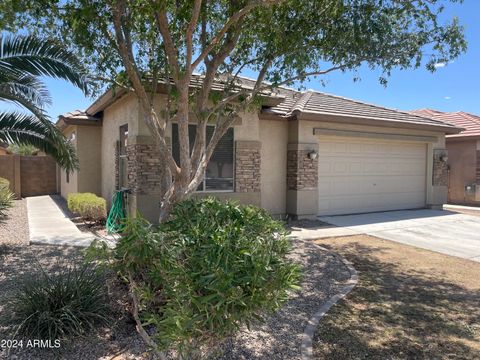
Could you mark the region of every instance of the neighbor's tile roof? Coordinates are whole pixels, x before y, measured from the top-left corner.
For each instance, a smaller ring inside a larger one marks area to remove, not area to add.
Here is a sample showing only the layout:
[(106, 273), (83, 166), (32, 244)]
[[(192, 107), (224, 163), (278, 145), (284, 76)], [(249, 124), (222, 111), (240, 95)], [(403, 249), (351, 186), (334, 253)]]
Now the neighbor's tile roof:
[(480, 136), (480, 116), (461, 111), (457, 112), (442, 112), (437, 110), (429, 109), (421, 109), (415, 110), (410, 113), (449, 123), (456, 126), (464, 129), (461, 133), (457, 134), (447, 135), (450, 137), (461, 137), (476, 136)]
[(302, 93), (294, 91), (283, 90), (287, 97), (280, 105), (267, 109), (268, 112), (286, 116), (294, 115), (295, 113), (346, 116), (360, 118), (383, 120), (397, 122), (426, 125), (456, 128), (453, 125), (444, 123), (443, 121), (394, 109), (390, 109), (384, 107), (342, 97), (311, 90)]

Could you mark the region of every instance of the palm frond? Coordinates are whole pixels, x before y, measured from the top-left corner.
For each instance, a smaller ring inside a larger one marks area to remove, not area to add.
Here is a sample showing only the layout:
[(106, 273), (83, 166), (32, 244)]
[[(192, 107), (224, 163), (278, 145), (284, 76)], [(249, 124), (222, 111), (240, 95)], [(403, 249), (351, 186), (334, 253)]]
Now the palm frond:
[(29, 74), (33, 76), (48, 76), (66, 80), (74, 84), (85, 93), (87, 92), (87, 83), (80, 63), (76, 57), (64, 47), (52, 40), (46, 39), (41, 39), (31, 36), (13, 36), (0, 34), (0, 71), (6, 74), (10, 74), (14, 76)]
[(0, 112), (0, 141), (4, 141), (8, 143), (32, 145), (50, 155), (54, 158), (61, 167), (68, 171), (72, 171), (78, 169), (78, 159), (76, 155), (75, 149), (71, 142), (70, 143), (53, 123), (43, 121), (34, 116), (15, 112)]
[(0, 100), (11, 102), (23, 106), (33, 113), (38, 117), (44, 117), (45, 115), (42, 109), (46, 104), (51, 104), (51, 99), (48, 91), (43, 83), (30, 75), (25, 75), (12, 80), (2, 81), (2, 77), (0, 73)]

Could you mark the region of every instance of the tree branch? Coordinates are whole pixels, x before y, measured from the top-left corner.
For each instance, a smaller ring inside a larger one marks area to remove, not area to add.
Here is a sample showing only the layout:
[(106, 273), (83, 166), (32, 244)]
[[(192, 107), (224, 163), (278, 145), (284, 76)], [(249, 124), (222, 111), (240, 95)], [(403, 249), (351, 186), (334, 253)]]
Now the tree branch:
[(210, 42), (208, 46), (203, 50), (196, 60), (192, 63), (192, 70), (194, 70), (205, 58), (213, 49), (219, 42), (231, 27), (235, 24), (242, 18), (254, 9), (260, 6), (267, 6), (282, 2), (282, 0), (256, 0), (248, 3), (245, 7), (238, 11), (228, 19), (222, 28), (217, 34)]
[(191, 65), (193, 49), (193, 34), (197, 25), (200, 12), (202, 4), (202, 0), (195, 0), (192, 13), (192, 16), (187, 28), (186, 33), (186, 68), (188, 75), (193, 71), (193, 67)]
[(178, 173), (179, 169), (172, 156), (169, 148), (165, 140), (165, 128), (160, 125), (157, 115), (154, 110), (153, 104), (148, 99), (148, 95), (142, 83), (140, 74), (133, 55), (132, 45), (130, 40), (130, 36), (124, 34), (129, 31), (122, 24), (122, 19), (126, 14), (126, 4), (125, 0), (119, 0), (112, 9), (114, 28), (118, 46), (119, 53), (133, 87), (145, 116), (146, 123), (160, 148), (161, 153), (166, 154), (165, 158), (167, 165), (174, 174)]
[(173, 41), (169, 28), (167, 15), (165, 11), (162, 10), (155, 13), (155, 16), (157, 27), (161, 34), (164, 41), (164, 46), (167, 57), (168, 62), (171, 68), (173, 73), (173, 77), (175, 82), (177, 81), (179, 76), (178, 55), (178, 51)]

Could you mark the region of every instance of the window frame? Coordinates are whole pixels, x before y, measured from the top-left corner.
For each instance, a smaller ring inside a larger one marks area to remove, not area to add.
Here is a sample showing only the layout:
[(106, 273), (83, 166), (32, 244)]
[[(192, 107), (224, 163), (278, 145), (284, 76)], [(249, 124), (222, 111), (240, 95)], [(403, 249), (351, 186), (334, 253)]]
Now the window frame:
[[(129, 128), (127, 123), (119, 126), (119, 131), (118, 154), (118, 190), (124, 189), (128, 187), (128, 176), (127, 161), (127, 157), (128, 135)], [(124, 178), (122, 175), (122, 168), (125, 172), (125, 176), (126, 184), (123, 183)], [(121, 144), (123, 139), (127, 144)], [(122, 149), (125, 149), (124, 153), (122, 153)], [(122, 166), (122, 160), (124, 160), (124, 164)]]
[[(213, 193), (235, 193), (235, 179), (236, 151), (235, 135), (235, 131), (233, 125), (227, 129), (232, 129), (233, 133), (232, 162), (232, 169), (233, 167), (232, 174), (232, 189), (224, 190), (219, 189), (213, 190), (206, 190), (206, 174), (207, 168), (204, 172), (204, 176), (202, 181), (203, 189), (201, 190), (195, 189), (194, 193), (204, 194)], [(178, 123), (174, 122), (176, 123), (172, 123), (171, 132), (172, 130), (172, 140), (173, 140), (173, 125), (177, 125), (177, 132), (178, 130)], [(215, 125), (207, 124), (207, 127), (215, 128)], [(171, 150), (173, 155), (173, 141), (171, 142)], [(198, 126), (194, 123), (189, 125)], [(205, 147), (208, 145), (205, 143)], [(208, 168), (208, 163), (207, 166)]]

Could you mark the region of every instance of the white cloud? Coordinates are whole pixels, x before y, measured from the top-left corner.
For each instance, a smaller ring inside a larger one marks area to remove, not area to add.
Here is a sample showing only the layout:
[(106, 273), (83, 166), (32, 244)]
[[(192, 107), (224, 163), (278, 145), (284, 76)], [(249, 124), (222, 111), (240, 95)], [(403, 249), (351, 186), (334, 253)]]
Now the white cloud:
[(449, 100), (452, 98), (449, 96), (445, 96), (444, 98), (445, 100)]
[(434, 64), (434, 67), (437, 68), (442, 68), (446, 66), (447, 64), (444, 62), (441, 62)]

